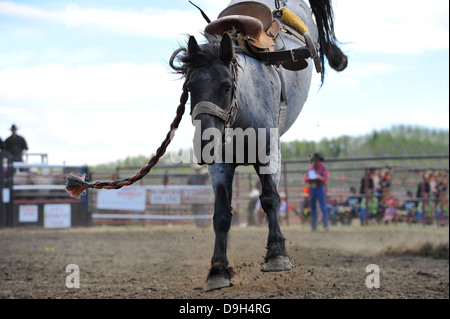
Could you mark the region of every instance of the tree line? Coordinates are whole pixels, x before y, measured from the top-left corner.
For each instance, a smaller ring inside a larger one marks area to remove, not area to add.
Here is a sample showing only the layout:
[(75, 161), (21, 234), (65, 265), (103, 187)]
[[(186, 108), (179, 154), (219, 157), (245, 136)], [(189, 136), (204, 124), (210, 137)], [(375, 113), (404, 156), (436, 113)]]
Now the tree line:
[[(441, 129), (433, 129), (417, 126), (398, 125), (390, 128), (372, 132), (361, 136), (353, 136), (345, 135), (335, 138), (324, 138), (319, 141), (298, 140), (281, 143), (282, 158), (285, 160), (298, 159), (305, 159), (317, 152), (321, 153), (327, 158), (366, 157), (374, 156), (403, 155), (444, 155), (449, 153), (449, 130)], [(137, 156), (128, 156), (124, 159), (98, 165), (90, 168), (94, 170), (112, 170), (118, 167), (126, 167), (143, 166), (149, 159), (151, 155), (141, 155)], [(159, 162), (170, 165), (170, 157), (167, 153)]]
[(353, 136), (345, 135), (335, 138), (324, 138), (317, 142), (313, 141), (299, 140), (281, 143), (282, 159), (295, 159), (304, 158), (317, 152), (322, 153), (325, 157), (332, 158), (361, 157), (396, 155), (444, 155), (449, 153), (449, 131), (442, 129), (432, 129), (416, 126), (397, 125), (390, 128), (372, 132), (361, 136)]

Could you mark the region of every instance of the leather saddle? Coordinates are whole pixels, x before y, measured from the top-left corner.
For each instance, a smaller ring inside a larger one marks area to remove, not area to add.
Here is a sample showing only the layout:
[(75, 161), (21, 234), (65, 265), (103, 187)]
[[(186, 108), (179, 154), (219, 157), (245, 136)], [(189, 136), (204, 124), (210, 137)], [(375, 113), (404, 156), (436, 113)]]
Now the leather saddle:
[(213, 21), (206, 26), (205, 32), (209, 34), (222, 34), (228, 31), (233, 27), (237, 28), (241, 32), (243, 39), (258, 49), (265, 51), (274, 51), (275, 42), (274, 41), (278, 35), (280, 28), (280, 23), (272, 17), (272, 13), (269, 7), (262, 3), (251, 1), (243, 1), (230, 6), (224, 9), (219, 15), (217, 20)]
[[(281, 28), (278, 20), (273, 18), (271, 9), (266, 5), (262, 3), (254, 1), (244, 1), (231, 5), (226, 8), (219, 14), (218, 18), (207, 25), (204, 32), (213, 35), (221, 35), (226, 32), (229, 32), (233, 27), (237, 29), (240, 34), (238, 38), (239, 44), (246, 47), (256, 58), (274, 65), (281, 65), (286, 69), (295, 71), (305, 69), (308, 65), (306, 59), (312, 57), (310, 49), (305, 46), (288, 50), (279, 50), (275, 51), (275, 40), (279, 34)], [(303, 35), (297, 35), (298, 38), (305, 43)], [(287, 26), (283, 26), (284, 31)]]

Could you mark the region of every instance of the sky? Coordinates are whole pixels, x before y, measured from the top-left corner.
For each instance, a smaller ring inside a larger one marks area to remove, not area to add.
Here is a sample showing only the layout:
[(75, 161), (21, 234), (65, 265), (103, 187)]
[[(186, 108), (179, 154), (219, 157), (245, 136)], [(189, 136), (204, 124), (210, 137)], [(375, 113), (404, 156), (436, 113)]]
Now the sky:
[[(201, 32), (207, 24), (198, 11), (186, 0), (154, 1), (103, 1), (99, 0), (81, 1), (0, 1), (0, 136), (4, 141), (10, 134), (10, 126), (15, 123), (19, 128), (18, 134), (26, 138), (30, 153), (48, 153), (49, 164), (94, 165), (140, 155), (151, 157), (166, 136), (178, 105), (182, 84), (179, 76), (172, 73), (168, 65), (172, 52), (192, 34), (201, 42)], [(307, 102), (295, 123), (283, 137), (281, 141), (329, 139), (343, 135), (359, 136), (397, 125), (416, 125), (433, 129), (449, 129), (449, 0), (420, 1), (416, 0), (334, 0), (335, 33), (349, 59), (348, 68), (339, 74), (328, 67), (324, 84), (320, 89), (320, 74), (314, 74)], [(168, 151), (191, 148), (194, 129), (187, 111)], [(215, 18), (230, 0), (194, 0), (211, 18)]]

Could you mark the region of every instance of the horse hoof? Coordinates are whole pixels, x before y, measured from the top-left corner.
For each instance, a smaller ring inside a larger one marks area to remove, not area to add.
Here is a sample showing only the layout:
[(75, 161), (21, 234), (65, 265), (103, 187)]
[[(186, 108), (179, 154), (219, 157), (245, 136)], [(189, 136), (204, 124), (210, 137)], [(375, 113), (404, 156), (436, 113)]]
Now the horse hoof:
[(205, 292), (211, 291), (232, 286), (231, 280), (227, 278), (224, 276), (219, 275), (215, 275), (207, 279), (206, 287), (205, 288)]
[(267, 261), (263, 266), (262, 271), (265, 272), (290, 271), (293, 267), (293, 266), (290, 262), (290, 261), (289, 257), (283, 256), (277, 256), (279, 257), (272, 258)]

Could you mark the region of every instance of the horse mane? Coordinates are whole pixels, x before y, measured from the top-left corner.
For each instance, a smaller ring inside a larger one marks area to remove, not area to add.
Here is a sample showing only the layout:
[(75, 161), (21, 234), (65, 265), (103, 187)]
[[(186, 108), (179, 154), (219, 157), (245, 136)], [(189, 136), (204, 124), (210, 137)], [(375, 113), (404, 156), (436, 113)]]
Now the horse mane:
[[(201, 50), (197, 52), (192, 54), (188, 54), (187, 44), (183, 46), (178, 50), (186, 52), (185, 54), (177, 56), (178, 61), (180, 62), (181, 66), (173, 67), (175, 66), (171, 65), (175, 72), (183, 76), (187, 76), (190, 70), (203, 67), (206, 67), (216, 63), (219, 58), (220, 52), (220, 44), (222, 37), (219, 35), (212, 35), (205, 33), (203, 35), (206, 40), (206, 42), (200, 45)], [(234, 49), (236, 54), (245, 53), (245, 48), (239, 46), (235, 40), (234, 41), (236, 32), (237, 31), (233, 30), (231, 32), (234, 45)]]

